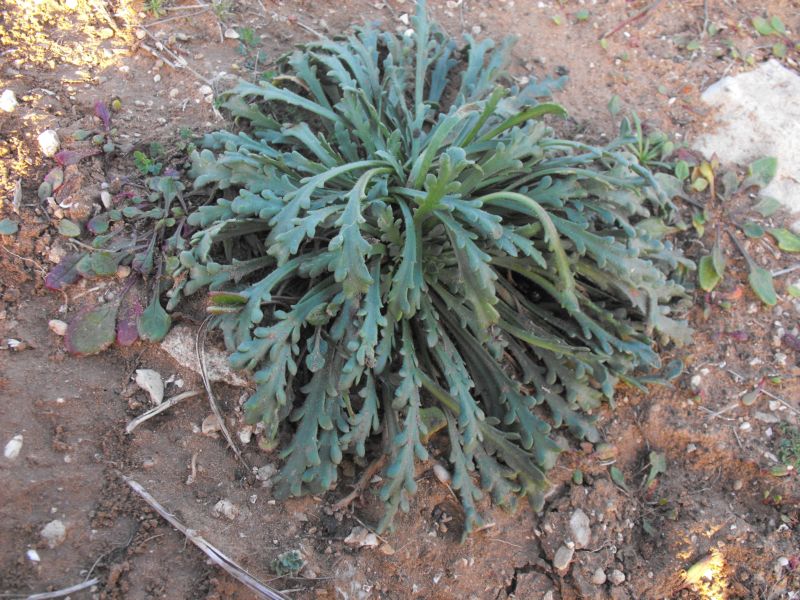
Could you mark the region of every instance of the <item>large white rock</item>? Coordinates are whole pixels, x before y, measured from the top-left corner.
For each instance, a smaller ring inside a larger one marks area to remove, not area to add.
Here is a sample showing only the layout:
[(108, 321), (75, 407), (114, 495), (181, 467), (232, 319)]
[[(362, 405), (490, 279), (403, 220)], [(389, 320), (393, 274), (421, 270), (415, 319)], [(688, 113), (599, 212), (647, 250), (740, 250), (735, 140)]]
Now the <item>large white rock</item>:
[(66, 528), (64, 524), (61, 520), (53, 520), (46, 525), (40, 532), (42, 537), (51, 549), (56, 547), (64, 541), (66, 537)]
[(39, 134), (38, 141), (42, 153), (47, 157), (52, 157), (57, 153), (60, 147), (60, 141), (57, 132), (51, 129), (48, 129)]
[(722, 163), (745, 165), (762, 156), (775, 156), (778, 160), (777, 176), (762, 193), (776, 198), (791, 211), (800, 213), (800, 180), (796, 177), (800, 169), (800, 75), (786, 68), (775, 60), (769, 60), (750, 72), (724, 78), (710, 86), (702, 95), (702, 100), (716, 109), (716, 123), (710, 127), (710, 132), (696, 140), (693, 147), (708, 156), (716, 154)]
[[(196, 331), (187, 326), (178, 325), (172, 328), (161, 344), (161, 348), (169, 354), (178, 364), (199, 374), (200, 368), (195, 346)], [(212, 382), (224, 382), (235, 386), (248, 387), (249, 383), (246, 378), (232, 370), (228, 361), (228, 354), (217, 349), (208, 341), (206, 347), (206, 362), (208, 378)]]
[(5, 89), (0, 96), (0, 110), (4, 111), (9, 113), (14, 111), (18, 105), (17, 99), (15, 94), (13, 90), (9, 89)]

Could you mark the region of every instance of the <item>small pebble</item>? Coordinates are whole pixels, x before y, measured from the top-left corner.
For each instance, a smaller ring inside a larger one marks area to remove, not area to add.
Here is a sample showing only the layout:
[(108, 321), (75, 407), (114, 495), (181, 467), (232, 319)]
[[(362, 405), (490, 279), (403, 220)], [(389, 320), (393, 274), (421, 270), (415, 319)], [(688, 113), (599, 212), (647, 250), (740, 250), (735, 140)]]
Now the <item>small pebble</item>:
[(221, 431), (220, 422), (216, 415), (212, 413), (207, 416), (203, 421), (201, 425), (201, 430), (202, 434), (211, 437), (217, 437), (217, 432)]
[(606, 574), (602, 568), (599, 568), (594, 571), (591, 580), (594, 585), (602, 585), (606, 582), (607, 578)]
[(583, 510), (579, 508), (572, 513), (569, 523), (570, 530), (573, 536), (573, 540), (577, 548), (584, 548), (588, 546), (591, 538), (591, 531), (589, 518)]
[(385, 543), (380, 546), (379, 550), (382, 554), (390, 556), (395, 554), (395, 550), (390, 544), (386, 543)]
[(228, 39), (239, 39), (240, 35), (236, 30), (232, 28), (227, 28), (224, 33), (224, 37)]
[(624, 582), (626, 578), (624, 573), (617, 569), (613, 569), (608, 578), (614, 586), (619, 586)]
[(780, 422), (780, 418), (771, 413), (767, 413), (759, 411), (754, 411), (754, 417), (759, 420), (765, 423), (776, 423)]
[(474, 25), (471, 30), (474, 36), (475, 35), (479, 35), (482, 31), (482, 27), (479, 25)]
[(247, 425), (241, 428), (238, 432), (238, 436), (241, 443), (245, 445), (249, 444), (252, 438), (253, 430), (252, 426)]
[(344, 543), (351, 546), (360, 547), (377, 547), (379, 544), (377, 537), (374, 533), (370, 532), (363, 527), (358, 526), (353, 528), (350, 534), (344, 539)]
[(451, 476), (448, 470), (439, 463), (434, 463), (433, 470), (434, 474), (438, 480), (442, 483), (446, 484), (450, 482)]
[(256, 475), (257, 479), (261, 481), (266, 481), (270, 479), (277, 471), (276, 467), (271, 464), (267, 464), (257, 469)]
[(124, 279), (128, 277), (131, 273), (131, 267), (124, 265), (119, 265), (116, 271), (116, 277), (119, 279)]
[(734, 481), (733, 486), (734, 491), (738, 491), (742, 489), (744, 484), (742, 480), (738, 479)]
[(5, 89), (0, 96), (0, 110), (4, 111), (9, 113), (14, 111), (18, 105), (18, 103), (14, 91), (9, 89)]
[(39, 134), (38, 141), (42, 153), (47, 157), (52, 157), (57, 153), (60, 147), (60, 141), (57, 132), (51, 129), (48, 129)]
[(557, 550), (553, 560), (553, 567), (557, 570), (562, 571), (568, 568), (574, 556), (574, 547), (571, 548), (566, 545), (562, 545)]
[(147, 392), (153, 405), (158, 405), (162, 402), (164, 395), (164, 383), (159, 373), (151, 369), (137, 369), (136, 372), (135, 382), (141, 389)]
[(19, 434), (13, 437), (5, 446), (4, 450), (4, 454), (5, 458), (9, 460), (13, 460), (17, 458), (20, 454), (23, 443), (23, 436)]
[(66, 537), (66, 528), (61, 520), (54, 520), (49, 523), (41, 530), (40, 534), (51, 549), (56, 547), (64, 541)]
[(48, 322), (48, 326), (51, 331), (55, 334), (59, 336), (64, 336), (66, 333), (68, 327), (67, 323), (61, 320), (53, 319)]
[(177, 88), (171, 88), (169, 92), (169, 97), (173, 99), (177, 98), (180, 92), (179, 91)]
[(27, 558), (31, 561), (34, 562), (40, 562), (40, 556), (36, 550), (34, 549), (29, 549), (26, 553)]
[(239, 509), (230, 501), (226, 499), (222, 499), (216, 503), (213, 509), (214, 515), (218, 517), (223, 516), (230, 520), (235, 520), (239, 513)]

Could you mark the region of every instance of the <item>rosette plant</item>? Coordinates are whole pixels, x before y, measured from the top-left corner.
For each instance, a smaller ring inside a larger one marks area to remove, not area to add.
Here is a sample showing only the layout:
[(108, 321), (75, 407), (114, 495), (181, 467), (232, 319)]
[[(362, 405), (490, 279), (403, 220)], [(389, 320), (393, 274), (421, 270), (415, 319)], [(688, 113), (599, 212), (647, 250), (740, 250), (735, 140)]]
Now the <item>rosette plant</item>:
[(427, 442), (435, 430), (447, 438), (454, 487), (463, 503), (467, 533), (482, 525), (477, 503), (486, 491), (496, 504), (509, 508), (524, 497), (539, 511), (549, 486), (546, 476), (562, 450), (552, 432), (564, 426), (578, 439), (598, 440), (590, 411), (613, 398), (616, 383), (660, 366), (655, 342), (687, 339), (687, 325), (671, 316), (671, 307), (686, 294), (674, 273), (692, 265), (656, 233), (659, 224), (676, 216), (667, 189), (674, 187), (674, 177), (650, 172), (628, 150), (630, 134), (601, 147), (558, 138), (547, 122), (565, 115), (560, 105), (535, 101), (554, 81), (535, 83), (521, 90), (503, 84), (511, 42), (467, 39), (463, 48), (427, 19), (424, 2), (419, 2), (412, 30), (402, 35), (364, 28), (347, 38), (306, 43), (281, 61), (279, 73), (270, 82), (240, 83), (222, 98), (238, 130), (210, 133), (192, 159), (193, 186), (209, 190), (211, 200), (188, 218), (194, 230), (191, 249), (182, 252), (168, 309), (186, 296), (207, 290), (211, 325), (222, 330), (234, 367), (251, 372), (256, 389), (245, 405), (247, 420), (264, 423), (266, 440), (278, 446), (284, 462), (273, 489), (279, 498), (327, 491), (336, 485), (343, 456), (388, 456), (379, 498), (386, 504), (382, 530), (415, 491), (415, 468), (428, 457)]

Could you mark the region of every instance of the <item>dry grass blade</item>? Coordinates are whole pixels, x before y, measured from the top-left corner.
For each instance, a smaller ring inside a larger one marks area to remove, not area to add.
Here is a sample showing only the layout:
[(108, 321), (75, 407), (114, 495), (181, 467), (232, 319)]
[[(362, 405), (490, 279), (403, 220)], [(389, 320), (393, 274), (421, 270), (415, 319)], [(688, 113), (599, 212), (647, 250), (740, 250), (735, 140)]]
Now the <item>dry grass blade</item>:
[(199, 392), (195, 391), (187, 391), (171, 398), (163, 402), (157, 406), (143, 413), (129, 422), (126, 427), (125, 431), (128, 435), (137, 427), (149, 419), (161, 413), (185, 399), (199, 395)]
[(195, 531), (183, 525), (137, 482), (124, 474), (120, 474), (124, 482), (175, 528), (183, 534), (194, 544), (209, 557), (213, 563), (223, 569), (230, 575), (245, 585), (260, 597), (270, 600), (289, 600), (286, 596), (259, 581), (238, 564), (212, 545), (201, 536), (197, 535)]
[(196, 344), (195, 348), (200, 366), (201, 375), (207, 394), (212, 411), (217, 418), (222, 432), (229, 446), (234, 452), (236, 456), (246, 469), (250, 472), (250, 467), (227, 429), (225, 422), (219, 409), (211, 386), (207, 371), (205, 349), (205, 336), (207, 332), (207, 327), (211, 317), (207, 317), (200, 326), (196, 338)]
[(27, 597), (26, 600), (43, 600), (55, 598), (61, 598), (90, 587), (98, 583), (99, 579), (94, 577), (93, 579), (65, 588), (56, 591), (34, 594)]
[(388, 457), (386, 455), (382, 455), (370, 464), (354, 487), (353, 491), (333, 505), (332, 510), (335, 512), (341, 511), (348, 507), (351, 503), (362, 495), (370, 483), (371, 479), (382, 469), (385, 464)]

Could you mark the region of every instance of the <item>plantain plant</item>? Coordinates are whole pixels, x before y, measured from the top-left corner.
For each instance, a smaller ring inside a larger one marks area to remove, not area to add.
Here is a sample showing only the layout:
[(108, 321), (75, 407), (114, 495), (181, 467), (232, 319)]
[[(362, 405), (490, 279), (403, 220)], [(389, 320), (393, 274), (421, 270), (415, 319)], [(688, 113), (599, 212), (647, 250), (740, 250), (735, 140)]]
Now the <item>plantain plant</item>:
[(343, 455), (389, 455), (380, 495), (386, 506), (381, 531), (416, 490), (415, 468), (428, 457), (426, 441), (436, 428), (448, 437), (453, 486), (463, 503), (467, 533), (483, 524), (476, 504), (486, 491), (499, 506), (511, 508), (522, 497), (541, 510), (549, 485), (546, 476), (562, 449), (553, 439), (553, 430), (564, 426), (579, 439), (598, 440), (590, 411), (612, 398), (618, 381), (636, 382), (635, 373), (660, 367), (655, 343), (688, 340), (689, 329), (671, 313), (686, 294), (675, 273), (692, 266), (652, 225), (677, 218), (675, 207), (665, 189), (676, 189), (676, 178), (646, 169), (629, 150), (636, 139), (629, 134), (600, 147), (558, 138), (545, 119), (565, 115), (560, 105), (536, 102), (554, 81), (537, 82), (521, 89), (502, 84), (512, 40), (499, 43), (467, 37), (463, 49), (428, 19), (421, 0), (410, 32), (401, 35), (364, 28), (348, 38), (310, 42), (284, 58), (271, 82), (239, 83), (221, 101), (238, 130), (209, 133), (191, 159), (194, 188), (208, 188), (212, 200), (189, 216), (192, 248), (181, 252), (167, 309), (173, 309), (183, 298), (208, 289), (208, 310), (231, 352), (232, 366), (251, 372), (257, 388), (245, 405), (247, 421), (264, 423), (266, 439), (277, 446), (282, 428), (292, 436), (280, 451), (285, 461), (273, 487), (278, 498), (324, 492), (336, 485)]

